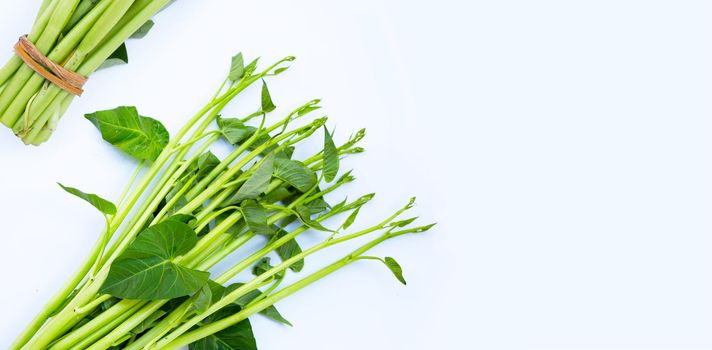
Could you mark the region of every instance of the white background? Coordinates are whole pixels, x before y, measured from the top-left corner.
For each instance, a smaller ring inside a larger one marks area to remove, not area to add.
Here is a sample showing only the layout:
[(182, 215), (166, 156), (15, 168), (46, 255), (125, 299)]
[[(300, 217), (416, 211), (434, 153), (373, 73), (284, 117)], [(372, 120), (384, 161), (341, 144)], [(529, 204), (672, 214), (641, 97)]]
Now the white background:
[[(362, 218), (371, 222), (417, 194), (421, 220), (441, 223), (432, 233), (393, 241), (377, 249), (375, 254), (395, 256), (403, 265), (409, 285), (402, 288), (382, 266), (366, 262), (353, 265), (278, 304), (281, 310), (296, 326), (290, 329), (255, 317), (255, 329), (261, 349), (712, 349), (712, 80), (712, 1), (439, 1), (216, 0), (179, 2), (156, 18), (157, 25), (147, 38), (129, 43), (131, 65), (97, 73), (87, 86), (87, 93), (72, 106), (50, 143), (36, 149), (23, 146), (7, 131), (0, 132), (0, 311), (0, 348), (5, 347), (77, 265), (102, 227), (101, 219), (89, 207), (59, 190), (56, 180), (115, 199), (134, 164), (104, 143), (82, 113), (131, 104), (175, 130), (206, 101), (224, 76), (230, 57), (238, 51), (270, 61), (289, 54), (300, 58), (286, 74), (269, 82), (281, 111), (320, 96), (341, 140), (360, 126), (368, 128), (367, 153), (345, 162), (359, 178), (348, 193), (379, 192), (376, 201)], [(7, 58), (17, 37), (29, 28), (39, 1), (0, 1), (0, 57)], [(258, 93), (253, 90), (238, 101), (247, 110), (256, 106)], [(312, 268), (329, 260), (320, 256), (306, 262)]]

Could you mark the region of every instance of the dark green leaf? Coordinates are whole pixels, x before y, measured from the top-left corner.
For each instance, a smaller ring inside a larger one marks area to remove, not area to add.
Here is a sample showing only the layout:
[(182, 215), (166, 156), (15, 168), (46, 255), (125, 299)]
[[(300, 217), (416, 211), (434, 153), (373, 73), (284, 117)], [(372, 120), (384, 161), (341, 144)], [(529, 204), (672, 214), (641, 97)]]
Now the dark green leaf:
[(263, 197), (263, 201), (269, 203), (276, 203), (295, 194), (288, 186), (284, 185), (276, 188), (267, 194)]
[(168, 217), (167, 220), (171, 220), (180, 222), (185, 224), (189, 224), (192, 221), (196, 220), (196, 217), (192, 215), (184, 214), (175, 214), (175, 215)]
[(209, 277), (209, 273), (190, 269), (174, 263), (172, 260), (190, 251), (197, 242), (196, 234), (186, 224), (176, 221), (169, 220), (147, 228), (136, 239), (114, 262), (100, 292), (124, 299), (151, 300), (170, 299), (194, 294), (206, 283)]
[[(234, 349), (245, 350), (256, 349), (256, 343), (248, 320), (244, 320), (238, 324), (225, 329), (212, 335), (202, 339), (189, 345), (189, 350), (227, 350)], [(236, 302), (223, 308), (205, 318), (200, 325), (206, 325), (237, 313), (242, 309)], [(242, 285), (240, 284), (235, 284), (225, 287), (213, 281), (208, 281), (207, 286), (209, 289), (214, 303), (221, 299)]]
[(100, 66), (98, 70), (104, 69), (119, 65), (127, 64), (129, 61), (128, 55), (127, 48), (125, 44), (121, 44)]
[(293, 146), (288, 146), (287, 148), (286, 146), (282, 152), (282, 153), (287, 159), (291, 159), (295, 150), (295, 147)]
[[(201, 339), (189, 345), (189, 350), (257, 350), (256, 342), (249, 319), (246, 319), (234, 325), (229, 327), (214, 334)], [(227, 311), (240, 312), (236, 306), (231, 310)]]
[(228, 203), (239, 203), (247, 199), (255, 199), (267, 190), (272, 177), (274, 161), (274, 156), (271, 154), (265, 157), (259, 166), (249, 178), (240, 188), (235, 195), (232, 196), (228, 201)]
[[(255, 276), (258, 276), (272, 269), (274, 266), (271, 265), (271, 258), (269, 257), (264, 257), (253, 267), (253, 271), (252, 271)], [(280, 271), (274, 275), (276, 278), (280, 279), (284, 277), (285, 273), (284, 271)]]
[(263, 113), (267, 113), (271, 112), (276, 109), (276, 107), (273, 102), (268, 88), (266, 82), (263, 81), (261, 97), (261, 109)]
[(103, 213), (109, 215), (115, 215), (117, 210), (114, 204), (109, 201), (102, 198), (95, 194), (88, 194), (79, 190), (75, 188), (65, 186), (60, 183), (58, 183), (60, 187), (64, 189), (67, 192), (80, 198), (84, 200), (90, 204)]
[(162, 124), (156, 120), (148, 117), (140, 116), (135, 107), (119, 107), (112, 110), (100, 111), (90, 114), (85, 115), (100, 131), (105, 140), (138, 160), (155, 160), (169, 142), (169, 136), (168, 132)]
[(140, 39), (144, 38), (153, 27), (155, 23), (151, 20), (149, 20), (141, 26), (135, 33), (131, 35), (130, 39)]
[(265, 208), (257, 202), (253, 200), (247, 200), (242, 203), (241, 208), (245, 221), (250, 230), (254, 233), (266, 236), (270, 236), (274, 234), (274, 230), (270, 226), (267, 221), (267, 214)]
[[(289, 259), (303, 252), (298, 243), (295, 239), (291, 239), (284, 244), (279, 247), (276, 251), (280, 258), (284, 261)], [(303, 269), (304, 265), (304, 260), (302, 259), (292, 264), (289, 268), (295, 272), (299, 272)], [(274, 238), (279, 239), (283, 237), (289, 233), (283, 229), (279, 229)]]
[(325, 136), (324, 149), (323, 151), (324, 157), (323, 173), (326, 181), (329, 182), (333, 181), (336, 177), (338, 173), (339, 167), (339, 158), (337, 149), (335, 145), (332, 137), (329, 131), (324, 127)]
[(301, 162), (280, 157), (275, 159), (274, 166), (274, 176), (288, 183), (293, 186), (301, 192), (306, 192), (314, 186), (317, 181), (317, 177), (315, 173)]
[(289, 326), (293, 325), (286, 319), (282, 316), (274, 305), (273, 305), (266, 308), (260, 312), (260, 314), (268, 318), (273, 320), (284, 324)]
[(386, 257), (384, 260), (385, 265), (388, 267), (395, 276), (402, 284), (406, 285), (406, 282), (403, 276), (403, 272), (401, 267), (396, 260), (390, 257)]
[(192, 306), (195, 311), (199, 314), (205, 312), (209, 308), (213, 301), (212, 289), (208, 282), (197, 292), (193, 295), (192, 300)]
[(330, 208), (330, 206), (322, 197), (309, 202), (305, 205), (309, 208), (312, 215), (318, 214), (324, 212)]
[(229, 79), (234, 82), (239, 80), (243, 77), (245, 72), (244, 61), (242, 53), (240, 52), (232, 58), (231, 66), (229, 75)]
[(258, 130), (255, 127), (247, 126), (241, 121), (235, 118), (218, 118), (217, 121), (220, 129), (223, 135), (227, 140), (230, 144), (236, 145), (246, 140), (254, 134)]
[(293, 223), (299, 219), (296, 215), (291, 215), (286, 217), (279, 222), (279, 226), (284, 227), (286, 227)]
[(220, 164), (220, 159), (211, 152), (207, 151), (207, 152), (202, 154), (198, 159), (197, 163), (198, 169), (196, 176), (196, 181), (199, 181), (203, 179), (213, 170)]
[(273, 267), (270, 262), (271, 262), (271, 258), (269, 257), (263, 257), (253, 268), (252, 273), (256, 276), (258, 276), (264, 273), (273, 268)]

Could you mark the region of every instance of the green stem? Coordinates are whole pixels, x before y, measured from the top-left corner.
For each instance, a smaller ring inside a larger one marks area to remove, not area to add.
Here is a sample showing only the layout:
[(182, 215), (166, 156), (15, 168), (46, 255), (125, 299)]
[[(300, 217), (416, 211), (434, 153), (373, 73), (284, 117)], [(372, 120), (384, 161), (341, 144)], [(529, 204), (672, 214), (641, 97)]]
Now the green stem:
[[(189, 344), (225, 329), (263, 310), (277, 302), (313, 283), (348, 265), (354, 261), (354, 258), (361, 255), (389, 238), (387, 235), (383, 235), (356, 250), (347, 256), (283, 289), (247, 307), (236, 314), (206, 325), (200, 327), (193, 331), (189, 331), (195, 323), (194, 319), (200, 317), (195, 317), (181, 326), (157, 343), (156, 349), (167, 350), (173, 350)], [(232, 294), (238, 294), (237, 290), (226, 297), (232, 300)]]
[(98, 328), (95, 331), (86, 333), (73, 332), (61, 339), (50, 348), (52, 350), (79, 349), (85, 349), (96, 341), (101, 338), (102, 335), (109, 332), (118, 326), (133, 314), (140, 309), (143, 304), (139, 303), (134, 303), (123, 312), (115, 314)]
[[(206, 259), (203, 253), (214, 251), (216, 247), (222, 246), (230, 236), (224, 234), (241, 216), (238, 211), (224, 220), (205, 237), (198, 242), (202, 247), (195, 246), (192, 251), (182, 257), (182, 259), (189, 267), (196, 268), (200, 270), (208, 270), (223, 259)], [(171, 328), (175, 326), (172, 321), (166, 321), (159, 325), (155, 326), (151, 332), (144, 337), (139, 338), (132, 346), (135, 347), (144, 346), (151, 340), (168, 332)], [(224, 257), (240, 247), (254, 237), (255, 233), (249, 232), (240, 236), (227, 246), (217, 251), (218, 254)], [(322, 196), (342, 184), (334, 184), (329, 188), (317, 194), (299, 199), (295, 202), (308, 202)], [(102, 339), (103, 344), (108, 344), (113, 342), (120, 337), (124, 335), (120, 332), (116, 332), (112, 335)], [(271, 216), (268, 220), (268, 224), (272, 225), (287, 216), (283, 213), (279, 213)], [(337, 214), (335, 213), (328, 213), (317, 219), (318, 222)], [(293, 237), (309, 229), (305, 226), (304, 228), (297, 229), (297, 232), (290, 236)], [(130, 324), (139, 324), (143, 319), (136, 319), (132, 317)], [(264, 252), (263, 256), (272, 251), (278, 247), (273, 244), (271, 249)], [(165, 319), (172, 320), (183, 316), (177, 317), (173, 313)], [(286, 242), (289, 240), (284, 238), (281, 242)], [(190, 304), (190, 300), (186, 303)]]
[[(22, 115), (29, 98), (39, 93), (41, 98), (47, 89), (41, 89), (42, 85), (47, 82), (42, 76), (30, 70), (23, 70), (23, 73), (18, 72), (17, 76), (21, 76), (24, 82), (19, 91), (14, 97), (12, 101), (4, 112), (4, 122), (12, 126), (15, 133), (26, 133), (27, 131), (23, 129), (25, 123), (31, 124), (41, 115), (45, 112), (46, 108), (32, 108), (36, 113), (31, 114), (28, 119), (24, 120), (18, 117)], [(105, 12), (109, 4), (108, 2), (101, 2), (90, 11), (51, 51), (47, 57), (54, 62), (63, 62), (76, 47), (79, 41), (90, 32), (96, 23)], [(71, 67), (65, 67), (71, 70)]]
[[(35, 334), (30, 340), (31, 344), (41, 347), (45, 346), (51, 342), (54, 338), (83, 317), (83, 314), (76, 314), (73, 310), (84, 305), (95, 295), (102, 283), (108, 271), (108, 267), (115, 256), (116, 250), (123, 242), (119, 242), (108, 249), (106, 255), (113, 255), (107, 259), (104, 264), (105, 267), (99, 271), (95, 280), (90, 283), (85, 285), (82, 290), (63, 311), (50, 321), (45, 329), (39, 334)], [(162, 152), (154, 163), (148, 170), (125, 205), (120, 208), (112, 223), (120, 224), (138, 200), (161, 169), (162, 166), (168, 161), (172, 154), (171, 149), (182, 137), (200, 118), (213, 108), (214, 104), (212, 102), (192, 118), (189, 122), (179, 133), (177, 137), (170, 141), (166, 151)], [(112, 236), (115, 229), (113, 224), (110, 230)], [(44, 313), (51, 314), (51, 312), (43, 311)], [(146, 216), (141, 222), (145, 222)]]
[[(36, 48), (41, 52), (46, 55), (57, 40), (62, 30), (70, 18), (79, 1), (80, 0), (65, 0), (59, 2), (52, 14), (44, 30), (37, 41), (34, 43)], [(35, 72), (27, 66), (23, 64), (9, 81), (8, 88), (4, 90), (0, 98), (0, 114), (4, 115), (1, 120), (6, 126), (11, 127), (14, 123), (14, 119), (18, 116), (5, 113), (9, 105), (17, 95), (25, 84), (26, 80)], [(32, 93), (21, 103), (24, 107)]]
[(19, 349), (29, 341), (38, 331), (47, 320), (66, 300), (78, 285), (85, 277), (90, 270), (103, 246), (104, 239), (102, 236), (96, 243), (88, 257), (81, 265), (75, 273), (65, 284), (56, 295), (49, 300), (43, 309), (39, 312), (22, 333), (18, 336), (9, 349)]
[[(27, 38), (32, 42), (35, 42), (39, 36), (45, 29), (54, 10), (59, 2), (59, 0), (43, 0), (43, 1), (32, 29)], [(0, 71), (0, 85), (2, 85), (23, 65), (23, 61), (18, 56), (13, 56)]]
[[(115, 32), (111, 32), (108, 37), (103, 41), (99, 47), (95, 49), (93, 54), (82, 62), (74, 61), (82, 64), (78, 67), (73, 67), (69, 68), (84, 76), (88, 76), (98, 69), (101, 65), (119, 46), (171, 0), (155, 0), (140, 2), (146, 5), (135, 12), (129, 11), (125, 17), (126, 21), (121, 21), (116, 25), (121, 28)], [(55, 98), (63, 99), (68, 94), (56, 86), (51, 85), (46, 88), (46, 92), (38, 102), (38, 113), (42, 113), (46, 109), (55, 104)], [(31, 143), (35, 143), (35, 139), (47, 121), (46, 117), (38, 119), (34, 122), (25, 142)]]
[(118, 206), (122, 206), (131, 189), (132, 189), (135, 182), (144, 166), (147, 161), (140, 161), (137, 165), (135, 170), (121, 194), (117, 203)]

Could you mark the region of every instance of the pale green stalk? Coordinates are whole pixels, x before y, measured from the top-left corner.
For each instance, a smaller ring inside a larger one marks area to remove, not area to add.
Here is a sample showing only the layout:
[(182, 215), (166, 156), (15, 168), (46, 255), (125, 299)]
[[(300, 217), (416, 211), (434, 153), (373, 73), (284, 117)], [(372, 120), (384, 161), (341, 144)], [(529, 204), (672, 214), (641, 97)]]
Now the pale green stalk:
[[(114, 0), (114, 1), (99, 3), (85, 18), (90, 16), (91, 14), (98, 13), (96, 17), (91, 17), (92, 23), (79, 38), (66, 38), (70, 40), (61, 40), (60, 45), (67, 42), (66, 46), (74, 49), (73, 52), (57, 51), (62, 53), (61, 57), (50, 57), (50, 59), (56, 62), (67, 62), (62, 65), (67, 69), (73, 71), (77, 70), (90, 52), (100, 45), (102, 40), (123, 16), (126, 12), (134, 0)], [(22, 109), (27, 102), (25, 99), (35, 93), (42, 82), (42, 77), (36, 74), (33, 76), (39, 79), (39, 83), (35, 80), (27, 84), (25, 89), (16, 97), (11, 106), (5, 113), (5, 118), (10, 118), (21, 114)], [(27, 135), (27, 140), (31, 143), (43, 128), (46, 122), (46, 117), (45, 121), (31, 129)], [(29, 123), (32, 125), (39, 116), (45, 114), (41, 113), (37, 116), (31, 115), (31, 119)], [(15, 125), (16, 133), (17, 131), (17, 121)], [(46, 91), (49, 89), (43, 89), (41, 93)], [(67, 59), (69, 52), (72, 55)], [(65, 93), (61, 96), (70, 95)], [(58, 89), (58, 87), (51, 85), (53, 87)], [(80, 23), (84, 22), (84, 18)]]
[[(27, 38), (32, 42), (35, 42), (39, 36), (44, 30), (48, 23), (51, 15), (59, 2), (59, 0), (43, 0), (43, 1), (34, 24)], [(0, 71), (0, 85), (2, 85), (19, 69), (23, 62), (19, 57), (13, 55), (12, 57)]]
[[(30, 340), (32, 346), (42, 347), (47, 345), (58, 335), (80, 320), (86, 315), (82, 313), (77, 314), (74, 310), (81, 307), (89, 301), (97, 292), (108, 272), (108, 267), (100, 270), (92, 283), (86, 284), (83, 288), (65, 308), (62, 312), (49, 321), (49, 322), (41, 332), (33, 336)], [(158, 173), (163, 165), (172, 155), (172, 151), (164, 151), (148, 170), (124, 207), (120, 207), (114, 219), (122, 222), (128, 213), (141, 196), (153, 179)], [(215, 106), (216, 102), (213, 101), (191, 119), (169, 143), (166, 150), (171, 150), (193, 126), (197, 122), (209, 111)], [(115, 230), (112, 224), (111, 233)], [(110, 266), (110, 261), (105, 266)]]
[(222, 174), (218, 179), (214, 181), (178, 213), (187, 214), (193, 211), (199, 206), (220, 190), (222, 185), (230, 180), (234, 176), (246, 165), (252, 160), (269, 148), (293, 136), (303, 133), (312, 133), (319, 129), (325, 121), (324, 119), (317, 119), (317, 120), (303, 127), (284, 133), (257, 147), (245, 157), (240, 159), (237, 163)]
[[(141, 308), (142, 304), (137, 303), (123, 313), (119, 313), (115, 315), (105, 323), (103, 327), (99, 329), (95, 332), (86, 334), (83, 338), (80, 338), (76, 344), (68, 349), (77, 350), (81, 350), (85, 349), (99, 339), (100, 339), (103, 334), (106, 334), (126, 320), (130, 316)], [(60, 344), (60, 342), (65, 340), (63, 339), (53, 345), (50, 349), (64, 349)], [(70, 336), (74, 335), (76, 333), (72, 332)]]
[[(46, 81), (44, 77), (31, 70), (25, 73), (18, 73), (17, 76), (23, 78), (24, 83), (17, 94), (6, 109), (4, 113), (3, 119), (6, 125), (12, 125), (13, 129), (16, 133), (20, 133), (25, 123), (31, 124), (35, 117), (33, 112), (27, 120), (22, 120), (21, 116), (26, 108), (31, 108), (32, 106), (28, 106), (28, 101), (37, 94), (42, 94), (41, 87)], [(71, 31), (60, 41), (56, 45), (46, 57), (54, 62), (63, 62), (77, 46), (77, 43), (94, 28), (97, 22), (107, 9), (109, 2), (103, 1), (95, 6), (87, 15), (83, 17)]]
[(232, 326), (263, 310), (281, 300), (293, 294), (311, 284), (352, 263), (356, 257), (361, 255), (377, 245), (388, 239), (385, 235), (356, 250), (347, 256), (326, 267), (271, 295), (247, 307), (236, 314), (206, 325), (200, 327), (193, 331), (189, 331), (189, 327), (182, 327), (173, 332), (180, 335), (174, 335), (173, 333), (159, 342), (153, 349), (170, 350), (178, 349), (199, 340)]
[[(101, 44), (81, 65), (76, 71), (83, 76), (88, 76), (99, 68), (104, 61), (122, 44), (157, 12), (167, 4), (171, 0), (153, 0), (144, 7), (139, 10), (132, 18), (124, 23), (120, 30), (110, 34)], [(56, 86), (52, 85), (48, 87), (46, 95), (37, 101), (37, 109), (40, 113), (51, 106), (58, 95), (68, 94)], [(32, 144), (39, 133), (49, 119), (45, 118), (34, 121), (30, 133), (24, 138), (24, 142)]]
[[(55, 43), (62, 30), (70, 18), (79, 0), (62, 0), (53, 12), (45, 29), (39, 39), (34, 43), (38, 50), (46, 55)], [(7, 115), (5, 113), (9, 105), (17, 95), (29, 76), (35, 72), (26, 65), (22, 65), (9, 81), (8, 88), (4, 90), (0, 98), (0, 114), (4, 115), (0, 120), (4, 124), (9, 127), (13, 126), (16, 116)]]
[[(240, 212), (235, 212), (222, 221), (207, 235), (200, 240), (198, 245), (185, 255), (177, 259), (176, 262), (184, 262), (188, 267), (206, 270), (212, 267), (219, 261), (211, 260), (201, 263), (205, 258), (201, 252), (210, 252), (219, 247), (224, 243), (223, 239), (227, 239), (232, 235), (226, 235), (227, 230), (235, 224), (242, 216)], [(125, 335), (125, 331), (133, 328), (152, 313), (145, 312), (136, 317), (132, 317), (125, 325), (103, 338), (98, 348), (105, 345), (115, 342)], [(339, 182), (324, 190), (310, 196), (305, 195), (301, 198), (296, 200), (294, 205), (301, 203), (307, 203), (313, 200), (317, 199), (341, 186), (345, 182)], [(243, 245), (244, 243), (254, 237), (254, 233), (249, 232), (242, 235), (231, 244), (223, 249), (231, 252)], [(280, 212), (268, 218), (268, 224), (272, 225), (290, 215), (287, 213)], [(337, 213), (333, 213), (330, 215), (325, 215), (316, 220), (321, 221)], [(281, 180), (275, 180), (271, 183), (281, 183)], [(166, 301), (157, 301), (162, 305)], [(154, 308), (153, 303), (151, 303), (149, 308)], [(282, 243), (287, 242), (287, 240), (281, 240)], [(99, 325), (91, 325), (95, 328)], [(273, 245), (273, 250), (277, 248)], [(277, 186), (271, 186), (273, 189)]]
[(42, 326), (53, 313), (62, 305), (77, 286), (87, 275), (97, 258), (103, 248), (104, 238), (100, 237), (95, 244), (86, 260), (82, 263), (80, 267), (70, 279), (65, 284), (56, 295), (51, 298), (44, 307), (35, 317), (28, 326), (16, 339), (10, 347), (11, 350), (21, 348)]
[[(298, 254), (284, 261), (280, 264), (265, 272), (255, 278), (251, 281), (239, 287), (209, 307), (207, 311), (194, 316), (159, 341), (154, 348), (161, 349), (179, 336), (188, 331), (209, 316), (253, 290), (259, 285), (268, 280), (278, 273), (288, 268), (295, 263), (323, 249), (345, 241), (359, 237), (374, 231), (382, 229), (382, 227), (376, 227), (343, 237), (340, 239), (328, 240), (309, 248)], [(215, 281), (221, 284), (225, 283), (231, 279), (236, 275), (233, 271), (242, 270), (246, 264), (240, 263), (221, 275)]]

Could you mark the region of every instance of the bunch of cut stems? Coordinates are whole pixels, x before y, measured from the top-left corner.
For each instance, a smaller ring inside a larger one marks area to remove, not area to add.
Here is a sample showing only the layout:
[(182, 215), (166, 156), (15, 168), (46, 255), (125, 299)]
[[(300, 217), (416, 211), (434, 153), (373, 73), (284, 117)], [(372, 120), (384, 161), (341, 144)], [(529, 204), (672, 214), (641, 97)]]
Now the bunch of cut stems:
[[(171, 2), (171, 0), (43, 0), (34, 24), (27, 37), (40, 52), (54, 62), (87, 78), (94, 72), (130, 37), (135, 33), (157, 13)], [(49, 139), (61, 118), (68, 108), (75, 96), (50, 83), (30, 68), (17, 56), (13, 56), (0, 70), (0, 122), (10, 129), (27, 144), (39, 145)]]

